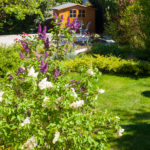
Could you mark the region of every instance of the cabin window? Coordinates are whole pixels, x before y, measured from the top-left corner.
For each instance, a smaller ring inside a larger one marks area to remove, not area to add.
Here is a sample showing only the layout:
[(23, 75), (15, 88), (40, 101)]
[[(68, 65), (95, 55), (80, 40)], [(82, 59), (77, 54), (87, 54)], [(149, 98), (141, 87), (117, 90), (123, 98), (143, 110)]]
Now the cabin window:
[(81, 17), (85, 17), (85, 10), (79, 10), (79, 14), (78, 17), (80, 18)]
[(70, 10), (70, 17), (76, 17), (76, 10)]

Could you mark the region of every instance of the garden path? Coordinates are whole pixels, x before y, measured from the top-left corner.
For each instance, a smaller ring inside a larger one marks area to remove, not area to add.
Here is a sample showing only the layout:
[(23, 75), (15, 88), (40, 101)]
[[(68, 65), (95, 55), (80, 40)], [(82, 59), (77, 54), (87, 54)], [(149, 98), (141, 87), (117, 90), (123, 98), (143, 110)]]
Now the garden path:
[[(3, 45), (8, 46), (13, 45), (15, 41), (14, 41), (17, 37), (17, 39), (21, 39), (21, 34), (16, 34), (18, 35), (0, 35), (0, 45)], [(47, 35), (49, 39), (50, 41), (51, 39), (51, 35), (49, 32)], [(30, 36), (34, 36), (38, 34), (29, 34)]]

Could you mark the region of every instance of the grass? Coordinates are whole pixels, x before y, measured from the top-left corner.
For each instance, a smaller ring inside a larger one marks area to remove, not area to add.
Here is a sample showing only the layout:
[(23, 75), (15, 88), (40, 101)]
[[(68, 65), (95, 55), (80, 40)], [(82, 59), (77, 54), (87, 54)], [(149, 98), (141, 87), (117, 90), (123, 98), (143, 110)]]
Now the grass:
[[(98, 101), (97, 110), (106, 110), (106, 109), (114, 113), (121, 118), (121, 125), (125, 130), (124, 134), (122, 137), (114, 138), (116, 139), (111, 139), (109, 143), (110, 143), (109, 150), (149, 150), (150, 148), (150, 77), (146, 78), (142, 78), (136, 79), (128, 77), (124, 77), (111, 75), (102, 75), (99, 83), (93, 83), (95, 86), (99, 86), (100, 88), (105, 89), (106, 92), (98, 97)], [(75, 74), (72, 76), (77, 79), (81, 78), (79, 75)]]
[(97, 107), (97, 109), (107, 109), (116, 113), (116, 115), (120, 117), (121, 119), (121, 125), (125, 130), (125, 132), (123, 136), (117, 139), (113, 139), (111, 142), (111, 148), (109, 149), (122, 150), (149, 150), (150, 148), (150, 78), (145, 78), (135, 79), (127, 77), (123, 77), (108, 75), (104, 75), (101, 80), (101, 84), (102, 88), (106, 90), (106, 92), (98, 98), (99, 103)]

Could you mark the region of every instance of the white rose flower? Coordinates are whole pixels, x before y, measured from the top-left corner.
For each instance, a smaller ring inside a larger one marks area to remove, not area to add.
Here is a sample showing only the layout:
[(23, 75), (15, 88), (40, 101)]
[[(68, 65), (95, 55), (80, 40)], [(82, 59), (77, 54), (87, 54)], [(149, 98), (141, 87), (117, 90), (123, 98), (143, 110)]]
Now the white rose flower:
[(118, 136), (122, 136), (122, 134), (124, 131), (125, 130), (121, 128), (121, 130), (120, 128), (117, 134)]
[(0, 94), (0, 102), (2, 102), (2, 97), (4, 93), (4, 92), (1, 91)]
[(99, 93), (102, 94), (106, 91), (105, 90), (101, 89), (100, 89), (96, 91)]
[(82, 106), (83, 104), (84, 106), (84, 100), (80, 100), (75, 102), (74, 102), (69, 106), (72, 108), (77, 108)]
[(38, 72), (35, 72), (34, 68), (32, 67), (31, 67), (28, 73), (28, 76), (31, 76), (37, 78), (38, 74)]
[(24, 143), (21, 149), (24, 149), (22, 150), (26, 149), (27, 150), (31, 150), (37, 146), (37, 143), (33, 135), (31, 138), (26, 141), (26, 143)]
[(93, 74), (94, 76), (94, 73), (92, 69), (88, 69), (87, 73), (92, 76)]
[(47, 81), (47, 78), (45, 78), (40, 82), (39, 83), (39, 87), (42, 91), (44, 89), (53, 87), (52, 83)]
[(23, 121), (25, 122), (21, 123), (21, 126), (23, 126), (27, 124), (30, 124), (30, 118), (28, 117)]
[(55, 134), (55, 136), (52, 142), (54, 144), (58, 141), (60, 134), (61, 133), (57, 131)]

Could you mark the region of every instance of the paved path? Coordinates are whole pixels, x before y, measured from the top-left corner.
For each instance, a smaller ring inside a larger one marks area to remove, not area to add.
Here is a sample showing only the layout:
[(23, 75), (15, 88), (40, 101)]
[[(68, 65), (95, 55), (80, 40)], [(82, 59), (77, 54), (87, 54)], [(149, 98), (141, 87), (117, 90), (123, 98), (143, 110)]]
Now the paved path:
[(89, 49), (85, 48), (82, 48), (84, 49), (80, 49), (75, 51), (75, 55), (79, 54), (80, 53), (85, 52)]
[[(0, 35), (0, 45), (8, 46), (13, 45), (15, 41), (14, 41), (16, 38), (21, 39), (21, 34), (17, 34), (19, 35)], [(51, 34), (49, 33), (48, 32), (47, 37), (49, 37), (49, 40), (51, 40)], [(30, 34), (28, 35), (33, 36), (38, 35), (36, 34)]]

